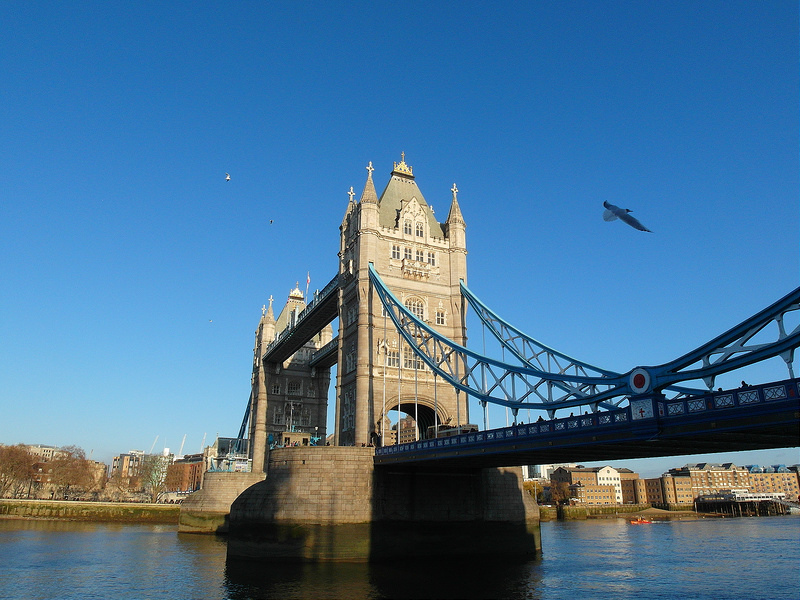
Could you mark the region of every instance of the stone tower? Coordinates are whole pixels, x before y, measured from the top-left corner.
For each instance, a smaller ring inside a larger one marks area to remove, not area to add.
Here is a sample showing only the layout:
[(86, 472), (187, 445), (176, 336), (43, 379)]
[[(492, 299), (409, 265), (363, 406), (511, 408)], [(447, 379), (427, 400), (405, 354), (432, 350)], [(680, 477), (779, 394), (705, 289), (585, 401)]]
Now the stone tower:
[(284, 328), (293, 326), (298, 316), (306, 307), (303, 294), (298, 285), (289, 294), (287, 302), (276, 320), (272, 306), (273, 301), (270, 296), (269, 307), (262, 307), (262, 316), (256, 331), (250, 401), (251, 411), (249, 430), (254, 472), (263, 472), (266, 464), (266, 453), (271, 441), (279, 444), (284, 431), (298, 431), (321, 437), (323, 443), (326, 436), (327, 408), (327, 399), (330, 382), (330, 369), (310, 367), (309, 361), (313, 353), (332, 339), (331, 325), (326, 326), (299, 350), (282, 363), (264, 363), (263, 357), (267, 347)]
[(383, 193), (378, 198), (372, 178), (373, 168), (369, 163), (366, 184), (357, 204), (351, 187), (350, 200), (341, 226), (340, 259), (339, 353), (336, 396), (336, 445), (386, 444), (391, 442), (388, 412), (399, 409), (415, 419), (419, 437), (426, 437), (427, 429), (437, 423), (464, 424), (469, 421), (467, 398), (434, 376), (404, 343), (388, 318), (384, 318), (380, 300), (371, 290), (368, 269), (370, 261), (390, 290), (417, 316), (458, 344), (466, 345), (466, 329), (459, 280), (466, 280), (466, 227), (457, 199), (457, 187), (453, 185), (448, 218), (442, 223), (438, 222), (432, 207), (425, 200), (403, 155), (400, 162), (395, 164)]

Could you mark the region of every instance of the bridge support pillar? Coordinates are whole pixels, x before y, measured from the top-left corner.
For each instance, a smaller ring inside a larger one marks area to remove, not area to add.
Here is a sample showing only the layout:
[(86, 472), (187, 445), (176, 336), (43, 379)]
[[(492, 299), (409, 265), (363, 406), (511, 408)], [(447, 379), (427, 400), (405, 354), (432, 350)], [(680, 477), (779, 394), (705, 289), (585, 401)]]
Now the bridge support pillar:
[(393, 467), (373, 467), (373, 449), (348, 447), (304, 447), (271, 450), (267, 479), (244, 491), (231, 506), (227, 560), (254, 559), (288, 559), (302, 561), (381, 561), (395, 559), (472, 556), (522, 559), (533, 557), (541, 551), (538, 506), (522, 488), (520, 468), (469, 469), (457, 471), (417, 470)]

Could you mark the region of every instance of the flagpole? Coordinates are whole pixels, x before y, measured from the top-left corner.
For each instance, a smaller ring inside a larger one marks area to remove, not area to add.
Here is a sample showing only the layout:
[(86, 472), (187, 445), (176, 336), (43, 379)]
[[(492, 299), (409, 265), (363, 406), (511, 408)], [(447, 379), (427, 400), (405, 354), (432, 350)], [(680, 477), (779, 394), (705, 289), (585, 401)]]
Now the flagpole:
[(307, 281), (305, 297), (306, 304), (308, 304), (308, 290), (310, 282), (310, 272), (307, 272)]

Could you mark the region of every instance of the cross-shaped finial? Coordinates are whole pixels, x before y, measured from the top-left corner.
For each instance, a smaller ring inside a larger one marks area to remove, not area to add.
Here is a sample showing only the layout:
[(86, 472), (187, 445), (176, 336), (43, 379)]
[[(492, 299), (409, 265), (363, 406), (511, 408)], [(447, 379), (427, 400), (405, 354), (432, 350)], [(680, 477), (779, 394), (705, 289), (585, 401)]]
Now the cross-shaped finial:
[(453, 191), (453, 198), (455, 199), (457, 195), (458, 191), (458, 190), (455, 183), (454, 183), (452, 188), (451, 189), (452, 193)]
[(404, 158), (405, 154), (404, 152), (405, 151), (401, 152), (401, 162), (404, 162)]
[(264, 316), (266, 312), (266, 305), (262, 305), (262, 316)]
[(370, 178), (374, 169), (372, 165), (372, 161), (369, 161), (369, 163), (366, 169), (368, 172)]
[(355, 194), (352, 186), (351, 186), (349, 191), (348, 194), (350, 198), (350, 202), (352, 203)]

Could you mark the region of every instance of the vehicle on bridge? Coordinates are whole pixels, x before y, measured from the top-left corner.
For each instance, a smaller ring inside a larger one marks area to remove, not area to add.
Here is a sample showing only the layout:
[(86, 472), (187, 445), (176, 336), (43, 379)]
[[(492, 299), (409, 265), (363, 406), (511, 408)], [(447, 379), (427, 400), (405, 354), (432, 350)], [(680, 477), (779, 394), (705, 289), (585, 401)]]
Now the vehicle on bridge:
[(444, 424), (440, 424), (437, 432), (437, 426), (431, 426), (427, 428), (426, 440), (427, 439), (450, 437), (462, 434), (470, 433), (478, 431), (478, 426), (474, 424), (467, 424), (455, 426)]

